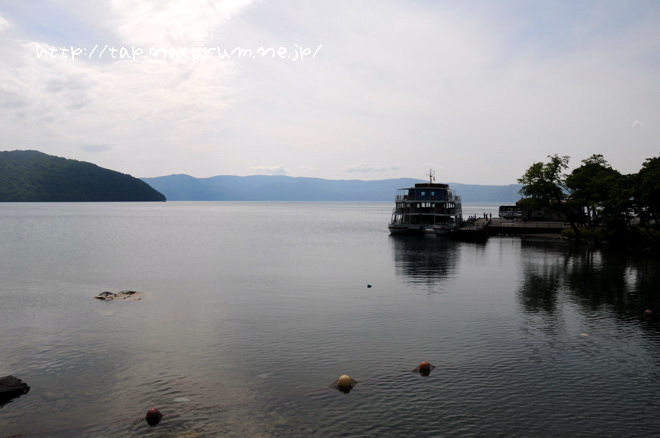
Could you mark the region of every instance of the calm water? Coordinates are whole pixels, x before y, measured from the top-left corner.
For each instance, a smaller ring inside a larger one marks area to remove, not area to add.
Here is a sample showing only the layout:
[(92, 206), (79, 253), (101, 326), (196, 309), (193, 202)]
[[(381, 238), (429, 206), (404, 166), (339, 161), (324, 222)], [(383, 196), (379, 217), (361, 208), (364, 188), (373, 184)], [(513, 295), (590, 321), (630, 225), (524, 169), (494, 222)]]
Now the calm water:
[[(0, 204), (0, 375), (13, 374), (30, 383), (31, 392), (0, 408), (0, 436), (50, 437), (365, 436), (514, 437), (616, 437), (659, 434), (660, 414), (660, 324), (638, 318), (646, 307), (660, 313), (658, 261), (517, 238), (492, 238), (485, 244), (456, 243), (437, 237), (393, 238), (386, 229), (392, 205), (379, 203), (167, 203), (151, 204)], [(91, 298), (101, 291), (143, 290), (147, 297), (141, 302), (103, 302)], [(361, 382), (347, 395), (328, 387), (344, 372)], [(165, 416), (160, 425), (151, 429), (142, 418), (149, 407), (158, 407)], [(410, 371), (423, 359), (438, 367), (426, 378)], [(491, 204), (465, 207), (465, 215), (495, 211)]]

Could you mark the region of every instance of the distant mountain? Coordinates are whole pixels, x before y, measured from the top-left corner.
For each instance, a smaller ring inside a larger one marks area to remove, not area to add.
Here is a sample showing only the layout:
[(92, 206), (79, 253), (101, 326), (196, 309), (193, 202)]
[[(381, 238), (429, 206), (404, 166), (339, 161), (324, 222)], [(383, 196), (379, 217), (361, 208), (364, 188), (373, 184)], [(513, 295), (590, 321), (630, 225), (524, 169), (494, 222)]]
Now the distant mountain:
[(522, 198), (519, 192), (521, 184), (497, 185), (474, 185), (455, 183), (450, 183), (450, 185), (461, 197), (463, 202), (486, 202), (509, 203), (514, 203)]
[(89, 163), (49, 155), (33, 150), (0, 151), (0, 202), (67, 202), (90, 201), (104, 202), (113, 201), (166, 201), (165, 197), (142, 180)]
[[(152, 178), (142, 178), (145, 182), (166, 195), (170, 201), (214, 201), (218, 200), (235, 201), (392, 201), (396, 190), (425, 181), (407, 178), (369, 181), (359, 180), (331, 180), (315, 178), (258, 175), (245, 177), (224, 175), (207, 178), (195, 178), (191, 176), (179, 174)], [(450, 183), (456, 192), (461, 195), (464, 202), (498, 202), (505, 203), (514, 202), (520, 198), (518, 192), (520, 185), (471, 185)]]

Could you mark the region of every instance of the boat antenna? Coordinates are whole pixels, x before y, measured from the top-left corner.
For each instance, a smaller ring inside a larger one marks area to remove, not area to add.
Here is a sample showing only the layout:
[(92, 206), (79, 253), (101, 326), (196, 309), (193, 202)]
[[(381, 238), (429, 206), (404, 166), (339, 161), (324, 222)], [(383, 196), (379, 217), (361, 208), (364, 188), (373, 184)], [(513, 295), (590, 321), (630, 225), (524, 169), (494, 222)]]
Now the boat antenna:
[(432, 184), (435, 180), (435, 173), (431, 168), (429, 171), (430, 184)]

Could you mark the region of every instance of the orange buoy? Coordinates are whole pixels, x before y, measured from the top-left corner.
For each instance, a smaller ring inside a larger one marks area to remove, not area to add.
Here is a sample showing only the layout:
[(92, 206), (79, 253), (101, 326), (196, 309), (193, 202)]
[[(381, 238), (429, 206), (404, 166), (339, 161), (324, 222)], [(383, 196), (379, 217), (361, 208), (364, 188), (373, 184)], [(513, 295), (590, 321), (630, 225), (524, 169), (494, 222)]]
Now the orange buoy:
[(349, 376), (344, 374), (339, 377), (338, 379), (332, 386), (341, 391), (347, 394), (358, 382), (354, 379)]
[(418, 372), (420, 375), (427, 376), (430, 374), (431, 370), (435, 368), (436, 367), (429, 362), (427, 361), (422, 361), (414, 370), (413, 368), (413, 372)]
[(162, 415), (157, 408), (150, 408), (147, 412), (145, 418), (146, 422), (151, 426), (156, 426), (160, 422), (162, 418)]
[(643, 317), (646, 319), (652, 319), (653, 315), (653, 314), (652, 310), (648, 309), (646, 309), (643, 313)]

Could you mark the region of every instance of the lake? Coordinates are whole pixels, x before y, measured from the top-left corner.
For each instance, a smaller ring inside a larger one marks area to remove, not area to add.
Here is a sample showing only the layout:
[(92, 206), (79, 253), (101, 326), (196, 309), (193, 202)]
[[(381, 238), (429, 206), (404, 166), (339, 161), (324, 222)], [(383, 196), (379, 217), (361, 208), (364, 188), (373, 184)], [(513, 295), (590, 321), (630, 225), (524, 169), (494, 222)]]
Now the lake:
[[(660, 429), (660, 323), (640, 318), (644, 308), (660, 313), (660, 267), (657, 259), (571, 245), (563, 241), (494, 237), (484, 244), (454, 242), (438, 236), (390, 237), (386, 226), (393, 206), (388, 203), (324, 203), (170, 202), (166, 203), (0, 204), (0, 376), (13, 374), (30, 384), (30, 392), (0, 408), (0, 437), (202, 437), (415, 436), (470, 437), (615, 437), (657, 434)], [(105, 302), (92, 298), (102, 291), (144, 291), (144, 299), (136, 302)], [(343, 373), (359, 382), (348, 395), (329, 387)], [(145, 411), (154, 406), (164, 414), (162, 422), (152, 429), (144, 420)], [(496, 205), (464, 205), (464, 216), (496, 211)], [(411, 371), (424, 359), (437, 366), (427, 378)]]

